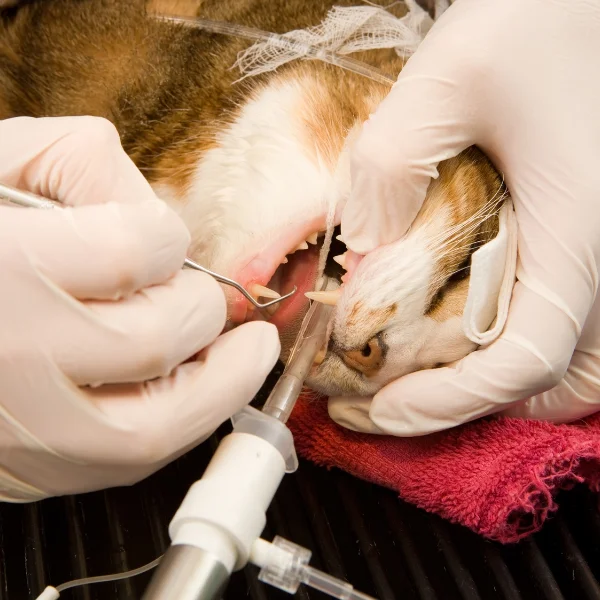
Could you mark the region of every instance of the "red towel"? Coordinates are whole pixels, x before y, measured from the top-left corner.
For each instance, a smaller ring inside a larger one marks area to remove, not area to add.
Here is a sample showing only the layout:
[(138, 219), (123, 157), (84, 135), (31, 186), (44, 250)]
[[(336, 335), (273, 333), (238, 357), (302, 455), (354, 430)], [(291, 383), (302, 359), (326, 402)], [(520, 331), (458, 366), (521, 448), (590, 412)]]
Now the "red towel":
[(584, 482), (594, 491), (600, 492), (600, 413), (576, 424), (561, 425), (507, 418), (482, 420), (445, 432), (418, 438), (400, 438), (359, 434), (340, 427), (328, 417), (326, 399), (305, 395), (298, 402), (289, 424), (294, 435), (297, 453), (321, 466), (339, 468), (357, 477), (394, 490), (405, 500), (454, 522), (461, 524), (486, 537), (504, 543), (515, 542), (539, 530), (545, 521), (557, 508), (555, 497), (559, 490)]

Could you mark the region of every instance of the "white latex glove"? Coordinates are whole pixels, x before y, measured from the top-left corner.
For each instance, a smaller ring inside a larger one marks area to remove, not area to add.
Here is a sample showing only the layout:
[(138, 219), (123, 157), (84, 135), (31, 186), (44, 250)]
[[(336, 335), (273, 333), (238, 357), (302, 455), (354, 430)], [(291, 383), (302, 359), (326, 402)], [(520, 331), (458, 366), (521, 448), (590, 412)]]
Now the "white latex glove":
[(413, 373), (385, 387), (373, 399), (331, 400), (330, 413), (341, 425), (360, 430), (408, 437), (444, 429), (493, 413), (569, 422), (600, 410), (600, 306), (596, 300), (600, 246), (600, 116), (600, 4), (595, 0), (459, 0), (441, 16), (403, 71), (393, 89), (366, 125), (353, 153), (353, 190), (342, 216), (342, 234), (350, 249), (361, 254), (402, 237), (417, 213), (438, 163), (475, 144), (481, 147), (504, 175), (515, 204), (519, 230), (518, 276), (504, 333), (495, 343), (468, 356), (455, 367)]
[[(25, 501), (137, 482), (203, 440), (219, 425), (253, 398), (277, 359), (280, 345), (275, 327), (262, 322), (251, 323), (219, 337), (226, 319), (225, 297), (217, 282), (199, 272), (181, 270), (190, 238), (178, 215), (157, 199), (146, 181), (124, 152), (114, 126), (101, 119), (80, 117), (49, 119), (20, 118), (0, 121), (0, 181), (77, 206), (54, 212), (0, 206), (0, 474), (0, 500)], [(201, 351), (197, 360), (180, 364)]]

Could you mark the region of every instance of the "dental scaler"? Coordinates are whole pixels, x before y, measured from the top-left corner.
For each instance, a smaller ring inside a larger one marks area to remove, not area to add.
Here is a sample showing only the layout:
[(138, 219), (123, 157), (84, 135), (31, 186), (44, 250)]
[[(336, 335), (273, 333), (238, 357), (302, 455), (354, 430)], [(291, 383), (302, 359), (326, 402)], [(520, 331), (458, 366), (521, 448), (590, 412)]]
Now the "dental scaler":
[[(60, 203), (32, 193), (0, 183), (0, 204), (5, 204), (18, 207), (44, 209), (44, 210), (65, 208)], [(189, 268), (206, 273), (220, 283), (236, 288), (252, 305), (259, 309), (264, 309), (281, 302), (292, 296), (298, 289), (294, 286), (292, 291), (283, 296), (281, 296), (261, 304), (256, 298), (237, 281), (214, 272), (202, 266), (188, 258), (185, 258), (183, 266)]]

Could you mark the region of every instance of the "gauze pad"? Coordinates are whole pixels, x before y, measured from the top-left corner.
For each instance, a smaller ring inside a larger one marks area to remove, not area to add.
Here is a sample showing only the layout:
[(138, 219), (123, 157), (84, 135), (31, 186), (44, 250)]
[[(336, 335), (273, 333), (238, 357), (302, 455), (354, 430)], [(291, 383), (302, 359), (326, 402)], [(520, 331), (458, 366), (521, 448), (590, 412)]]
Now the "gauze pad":
[(517, 223), (512, 201), (507, 199), (499, 212), (499, 232), (495, 238), (475, 251), (472, 256), (469, 287), (466, 306), (463, 317), (463, 331), (470, 340), (479, 345), (488, 345), (500, 335), (506, 322), (513, 287), (516, 280), (517, 246)]

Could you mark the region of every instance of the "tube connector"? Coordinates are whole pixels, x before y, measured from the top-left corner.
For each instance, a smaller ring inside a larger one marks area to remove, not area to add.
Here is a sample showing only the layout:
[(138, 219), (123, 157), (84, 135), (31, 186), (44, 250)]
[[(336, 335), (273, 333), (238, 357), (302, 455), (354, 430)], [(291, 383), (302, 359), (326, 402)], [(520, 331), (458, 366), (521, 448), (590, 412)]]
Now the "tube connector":
[(339, 600), (376, 600), (360, 592), (355, 591), (352, 585), (313, 568), (308, 565), (311, 557), (310, 551), (277, 535), (271, 543), (259, 538), (253, 546), (249, 561), (261, 569), (258, 576), (259, 580), (291, 594), (295, 594), (302, 583)]

